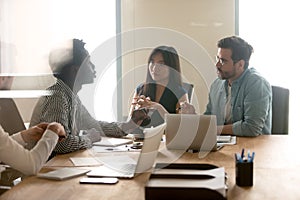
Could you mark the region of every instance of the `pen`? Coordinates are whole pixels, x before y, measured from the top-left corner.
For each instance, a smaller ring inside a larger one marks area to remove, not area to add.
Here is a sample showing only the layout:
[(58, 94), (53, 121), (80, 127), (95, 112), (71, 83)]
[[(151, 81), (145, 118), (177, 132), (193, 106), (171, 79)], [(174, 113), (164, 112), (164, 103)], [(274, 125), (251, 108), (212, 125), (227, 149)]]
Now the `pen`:
[(255, 156), (255, 152), (252, 152), (252, 156), (249, 149), (246, 156), (245, 155), (245, 151), (246, 150), (242, 149), (241, 153), (235, 153), (235, 156), (236, 162), (242, 163), (243, 162), (253, 162)]
[(252, 155), (249, 162), (253, 162), (255, 154), (255, 152), (252, 152)]
[(236, 158), (237, 162), (238, 162), (242, 163), (243, 161), (242, 157), (241, 157), (240, 153), (236, 153)]
[(248, 150), (247, 157), (248, 161), (250, 161), (251, 160), (250, 151), (251, 150)]
[(244, 157), (244, 149), (243, 147), (241, 154), (242, 160)]

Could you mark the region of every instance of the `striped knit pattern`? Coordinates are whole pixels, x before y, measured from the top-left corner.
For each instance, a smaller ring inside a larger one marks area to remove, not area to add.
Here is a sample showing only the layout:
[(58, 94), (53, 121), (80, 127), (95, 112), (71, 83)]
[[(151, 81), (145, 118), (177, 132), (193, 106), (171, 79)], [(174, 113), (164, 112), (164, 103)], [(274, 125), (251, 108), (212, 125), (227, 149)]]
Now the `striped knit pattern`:
[[(64, 127), (68, 137), (63, 141), (58, 143), (54, 151), (56, 153), (67, 153), (75, 151), (81, 149), (89, 148), (92, 146), (92, 142), (100, 140), (101, 136), (121, 137), (127, 134), (121, 130), (121, 123), (115, 123), (117, 122), (110, 123), (102, 121), (98, 121), (93, 118), (81, 102), (77, 94), (74, 94), (72, 90), (62, 81), (58, 78), (56, 83), (46, 90), (49, 90), (51, 95), (42, 97), (39, 100), (35, 108), (31, 119), (30, 126), (33, 126), (41, 122), (53, 122), (53, 121), (61, 123)], [(79, 136), (80, 130), (88, 130), (93, 128), (98, 132), (96, 134), (94, 130), (90, 133)]]

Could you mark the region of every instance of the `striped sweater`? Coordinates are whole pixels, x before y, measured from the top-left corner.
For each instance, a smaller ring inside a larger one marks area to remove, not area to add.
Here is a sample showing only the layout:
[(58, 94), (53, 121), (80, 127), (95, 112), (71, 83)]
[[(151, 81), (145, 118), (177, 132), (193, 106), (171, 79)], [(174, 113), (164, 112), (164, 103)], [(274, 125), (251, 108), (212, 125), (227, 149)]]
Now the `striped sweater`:
[[(68, 137), (63, 141), (58, 143), (54, 149), (54, 153), (69, 153), (80, 149), (91, 148), (93, 142), (100, 140), (101, 136), (121, 137), (127, 134), (121, 130), (122, 123), (114, 122), (110, 123), (102, 121), (98, 121), (93, 118), (81, 102), (78, 95), (73, 92), (62, 80), (58, 79), (56, 83), (47, 89), (51, 95), (41, 97), (36, 105), (31, 118), (30, 126), (33, 126), (41, 122), (53, 122), (53, 121), (61, 123), (64, 127)], [(86, 131), (84, 135), (79, 135), (81, 130), (96, 130), (94, 131)]]

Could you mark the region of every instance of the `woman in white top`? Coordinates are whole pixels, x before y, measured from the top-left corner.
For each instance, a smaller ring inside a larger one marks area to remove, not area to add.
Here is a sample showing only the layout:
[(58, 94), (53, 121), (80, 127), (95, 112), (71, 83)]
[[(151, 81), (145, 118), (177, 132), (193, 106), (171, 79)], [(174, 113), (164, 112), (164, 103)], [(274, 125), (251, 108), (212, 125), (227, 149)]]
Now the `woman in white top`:
[[(59, 140), (66, 136), (65, 131), (62, 125), (58, 123), (55, 122), (51, 123), (42, 123), (38, 125), (10, 136), (3, 129), (0, 124), (0, 160), (6, 164), (19, 171), (27, 175), (32, 175), (37, 174), (43, 165), (47, 160), (49, 156)], [(25, 149), (24, 146), (30, 142), (37, 142), (34, 148), (30, 150)]]

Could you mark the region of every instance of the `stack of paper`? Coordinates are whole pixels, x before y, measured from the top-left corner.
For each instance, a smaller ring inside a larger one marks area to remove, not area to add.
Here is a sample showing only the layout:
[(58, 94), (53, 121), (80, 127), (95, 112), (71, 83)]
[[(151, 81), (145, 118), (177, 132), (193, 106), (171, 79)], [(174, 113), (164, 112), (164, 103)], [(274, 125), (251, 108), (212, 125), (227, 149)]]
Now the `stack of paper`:
[(218, 135), (217, 138), (217, 144), (222, 145), (235, 145), (236, 143), (236, 136), (224, 135)]

